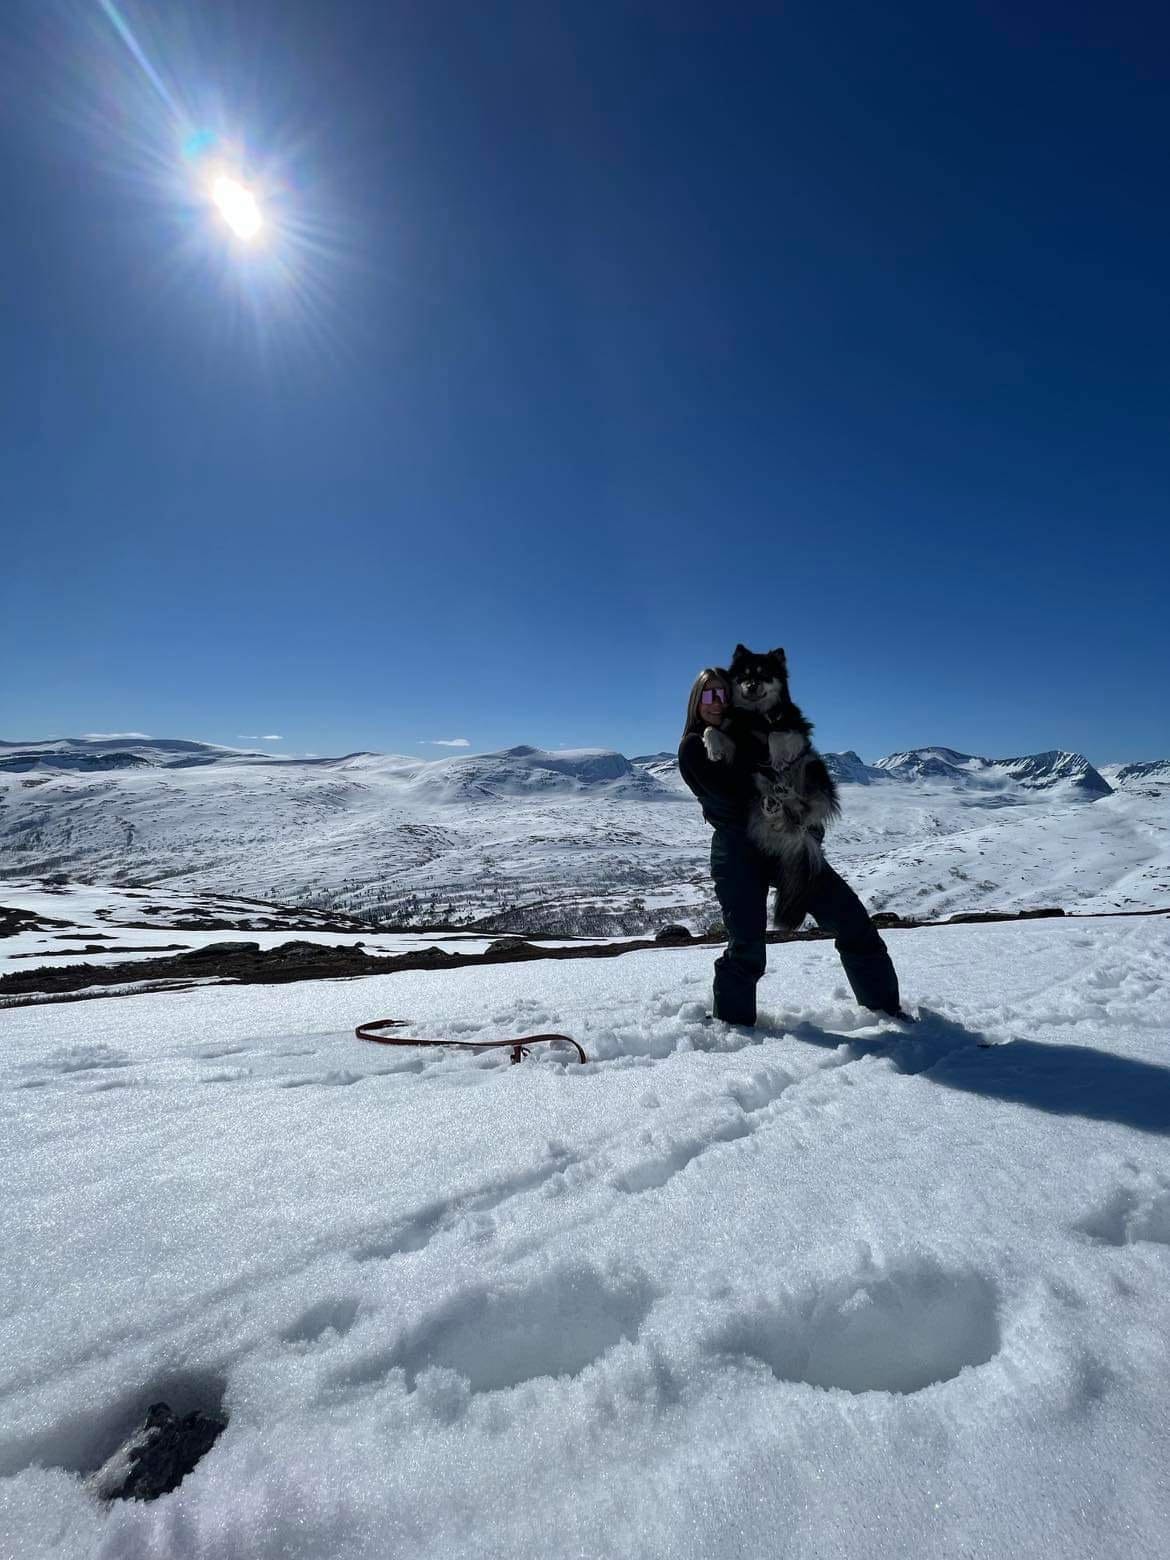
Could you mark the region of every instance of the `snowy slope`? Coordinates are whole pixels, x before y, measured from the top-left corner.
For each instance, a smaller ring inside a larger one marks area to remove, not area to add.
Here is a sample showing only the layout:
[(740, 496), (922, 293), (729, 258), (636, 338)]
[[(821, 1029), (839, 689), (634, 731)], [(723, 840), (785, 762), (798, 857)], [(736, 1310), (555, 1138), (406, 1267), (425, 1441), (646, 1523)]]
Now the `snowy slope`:
[[(884, 1028), (846, 999), (830, 942), (773, 948), (755, 1035), (704, 1024), (711, 950), (640, 953), (601, 963), (521, 965), (275, 988), (223, 988), (5, 1013), (0, 1098), (6, 1154), (0, 1316), (0, 1554), (31, 1560), (378, 1560), (391, 1556), (643, 1557), (647, 1560), (954, 1560), (1161, 1560), (1170, 1528), (1170, 1074), (1166, 1046), (1170, 920), (1151, 918), (948, 927), (887, 934), (917, 1029)], [(177, 1410), (224, 1408), (229, 1427), (174, 1495), (102, 1509), (83, 1483), (159, 1398)], [(465, 1039), (556, 1028), (582, 1041), (588, 1067), (363, 1046), (351, 1026), (382, 1013), (412, 1017), (421, 1033)]]
[[(335, 912), (289, 909), (230, 896), (188, 893), (159, 887), (143, 890), (108, 884), (49, 884), (9, 880), (0, 887), (0, 976), (77, 964), (89, 966), (149, 960), (167, 952), (187, 952), (217, 945), (253, 944), (267, 951), (292, 941), (336, 947), (361, 947), (369, 956), (405, 954), (435, 947), (464, 954), (481, 954), (496, 938), (463, 931), (372, 931), (368, 925)], [(16, 910), (21, 924), (5, 934), (4, 915)], [(546, 947), (567, 946), (565, 939), (542, 937), (539, 944)], [(0, 1008), (11, 1000), (0, 994)]]
[(1155, 762), (1102, 766), (1101, 773), (1114, 788), (1134, 794), (1143, 794), (1153, 798), (1170, 799), (1170, 759)]
[[(669, 753), (630, 759), (607, 750), (544, 751), (529, 747), (433, 760), (363, 753), (333, 759), (291, 760), (175, 741), (69, 742), (0, 744), (0, 876), (26, 878), (47, 873), (253, 895), (280, 902), (335, 907), (425, 925), (443, 921), (478, 922), (486, 929), (617, 935), (678, 920), (699, 930), (718, 918), (708, 872), (709, 832)], [(870, 907), (910, 914), (1038, 905), (1107, 909), (1170, 903), (1170, 787), (1156, 766), (1124, 766), (1109, 781), (1079, 756), (1057, 753), (994, 762), (946, 749), (920, 749), (867, 764), (854, 752), (828, 756), (841, 784), (844, 816), (830, 837), (830, 856), (863, 883)]]
[(878, 761), (875, 767), (899, 778), (933, 780), (990, 791), (1002, 791), (1012, 788), (1051, 792), (1055, 790), (1089, 799), (1110, 794), (1111, 787), (1098, 771), (1079, 754), (1055, 751), (1009, 759), (988, 759), (961, 753), (949, 748), (925, 748), (896, 753)]

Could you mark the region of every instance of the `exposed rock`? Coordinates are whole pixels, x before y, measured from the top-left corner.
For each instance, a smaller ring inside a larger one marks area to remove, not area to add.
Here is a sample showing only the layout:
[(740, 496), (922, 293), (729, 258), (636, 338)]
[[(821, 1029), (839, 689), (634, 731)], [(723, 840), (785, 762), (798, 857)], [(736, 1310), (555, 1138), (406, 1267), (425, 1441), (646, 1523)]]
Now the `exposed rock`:
[(11, 907), (0, 906), (0, 936), (11, 936), (21, 932), (47, 930), (57, 927), (65, 927), (76, 924), (70, 921), (43, 916), (29, 910)]
[(687, 927), (677, 924), (670, 924), (659, 929), (654, 936), (654, 941), (658, 943), (682, 943), (692, 941), (691, 934)]
[(66, 753), (58, 751), (51, 753), (14, 753), (0, 756), (0, 770), (17, 773), (45, 767), (55, 771), (79, 771), (122, 770), (147, 766), (148, 760), (141, 756), (128, 752), (93, 754)]
[(1106, 776), (1115, 786), (1122, 788), (1128, 793), (1160, 800), (1164, 794), (1164, 787), (1170, 784), (1170, 760), (1164, 759), (1151, 762), (1143, 762), (1119, 765)]
[[(222, 955), (239, 955), (259, 952), (260, 945), (256, 942), (248, 941), (222, 941), (205, 945), (191, 950), (183, 955), (184, 961), (195, 962), (206, 959), (216, 960)], [(281, 945), (285, 948), (302, 948), (314, 945), (298, 942)]]
[[(394, 961), (381, 960), (361, 950), (300, 941), (285, 943), (274, 949), (261, 950), (256, 942), (220, 942), (174, 955), (101, 965), (78, 964), (12, 972), (0, 977), (0, 994), (21, 994), (35, 991), (67, 992), (87, 987), (188, 978), (216, 978), (247, 983), (281, 983), (303, 979), (346, 977), (385, 971), (396, 966)], [(449, 957), (436, 948), (411, 956), (411, 967), (426, 968)]]
[(102, 1500), (127, 1499), (149, 1501), (174, 1490), (210, 1449), (226, 1427), (226, 1418), (218, 1414), (208, 1415), (196, 1410), (179, 1418), (164, 1402), (149, 1407), (144, 1423), (89, 1480), (90, 1486)]
[(870, 785), (876, 782), (889, 782), (891, 777), (882, 769), (866, 764), (854, 750), (834, 753), (824, 752), (822, 757), (831, 775), (839, 783)]
[(984, 790), (1011, 789), (1026, 791), (1040, 791), (1067, 786), (1075, 796), (1091, 800), (1111, 794), (1112, 788), (1100, 773), (1080, 754), (1055, 750), (1029, 755), (1005, 758), (986, 758), (943, 747), (934, 747), (897, 752), (878, 760), (872, 768), (904, 780), (941, 780), (966, 789)]
[(503, 955), (514, 956), (524, 954), (536, 954), (540, 951), (531, 943), (522, 937), (514, 935), (507, 935), (494, 939), (485, 950), (485, 955), (496, 957)]
[[(199, 979), (256, 984), (344, 978), (430, 968), (450, 968), (537, 959), (607, 958), (671, 943), (660, 935), (655, 940), (639, 939), (601, 944), (581, 943), (573, 946), (541, 947), (516, 937), (499, 937), (481, 954), (449, 952), (436, 946), (397, 955), (372, 956), (359, 946), (335, 947), (300, 941), (261, 951), (255, 943), (220, 943), (184, 954), (104, 965), (82, 963), (9, 972), (0, 977), (0, 1008), (45, 1001), (84, 999), (107, 994), (100, 988), (114, 985), (136, 991), (162, 988), (157, 983), (167, 983), (166, 989), (183, 989)], [(872, 918), (875, 925), (913, 928), (971, 922), (1006, 921), (1065, 915), (1061, 909), (1040, 908), (1020, 911), (959, 913), (944, 921), (915, 920), (884, 911)], [(833, 934), (814, 928), (766, 932), (767, 944), (827, 939)], [(694, 946), (721, 944), (728, 939), (722, 923), (714, 923), (703, 936), (686, 938)], [(1110, 911), (1114, 914), (1147, 915), (1164, 911)]]
[[(179, 952), (186, 951), (189, 945), (181, 944), (156, 944), (148, 946), (130, 946), (120, 947), (116, 951), (121, 954), (141, 953), (159, 955), (169, 952)], [(105, 953), (111, 950), (99, 943), (91, 943), (78, 948), (72, 948), (66, 951), (72, 954)], [(10, 959), (44, 959), (44, 952), (34, 951), (10, 955)]]

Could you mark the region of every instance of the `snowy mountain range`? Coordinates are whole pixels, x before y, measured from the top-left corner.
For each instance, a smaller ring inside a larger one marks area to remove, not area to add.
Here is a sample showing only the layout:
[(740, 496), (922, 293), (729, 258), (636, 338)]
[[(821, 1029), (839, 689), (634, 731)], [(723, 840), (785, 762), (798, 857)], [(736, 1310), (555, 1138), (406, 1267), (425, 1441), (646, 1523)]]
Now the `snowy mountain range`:
[[(0, 877), (50, 875), (237, 892), (424, 925), (450, 920), (497, 930), (624, 933), (679, 920), (697, 929), (718, 918), (707, 867), (709, 832), (670, 752), (628, 757), (607, 749), (544, 750), (528, 746), (434, 759), (360, 752), (332, 758), (290, 758), (179, 739), (129, 737), (0, 742)], [(866, 763), (854, 752), (825, 755), (842, 788), (843, 818), (830, 837), (831, 855), (873, 909), (937, 915), (963, 910), (1051, 904), (1093, 910), (1170, 904), (1170, 762), (1095, 767), (1080, 754), (1055, 751), (998, 760), (926, 746)]]
[(946, 748), (926, 748), (896, 753), (877, 761), (876, 769), (903, 779), (935, 779), (978, 790), (1002, 792), (1013, 787), (1033, 791), (1051, 791), (1058, 787), (1066, 787), (1088, 799), (1111, 794), (1113, 788), (1081, 754), (1055, 751), (1008, 759), (988, 759), (965, 754)]

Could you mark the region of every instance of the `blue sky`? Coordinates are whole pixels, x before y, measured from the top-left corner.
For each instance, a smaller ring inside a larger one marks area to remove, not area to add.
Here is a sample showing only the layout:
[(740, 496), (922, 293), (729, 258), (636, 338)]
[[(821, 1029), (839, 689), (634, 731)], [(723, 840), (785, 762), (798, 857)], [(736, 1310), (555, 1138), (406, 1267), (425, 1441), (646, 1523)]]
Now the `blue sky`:
[[(513, 4), (287, 0), (126, 1), (119, 10), (163, 90), (154, 86), (96, 0), (16, 1), (12, 67), (0, 94), (4, 370), (0, 422), (2, 737), (132, 730), (217, 741), (280, 735), (285, 751), (445, 751), (422, 742), (614, 746), (630, 754), (674, 746), (691, 677), (744, 643), (788, 648), (793, 689), (826, 747), (865, 755), (936, 742), (995, 756), (1060, 746), (1102, 762), (1170, 755), (1165, 621), (1170, 565), (1170, 217), (1164, 196), (1170, 20), (1164, 7), (1067, 3)], [(269, 245), (247, 254), (195, 192), (190, 131), (214, 134), (268, 193)]]

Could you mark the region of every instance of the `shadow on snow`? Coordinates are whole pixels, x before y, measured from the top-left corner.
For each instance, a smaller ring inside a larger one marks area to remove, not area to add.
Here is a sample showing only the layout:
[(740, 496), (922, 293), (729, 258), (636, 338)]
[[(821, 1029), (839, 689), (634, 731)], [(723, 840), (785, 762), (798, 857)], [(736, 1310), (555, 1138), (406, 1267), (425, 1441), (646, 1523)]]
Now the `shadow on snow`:
[(913, 1036), (870, 1040), (834, 1033), (809, 1022), (764, 1030), (765, 1035), (785, 1033), (811, 1043), (835, 1049), (845, 1044), (859, 1055), (884, 1055), (901, 1073), (928, 1077), (931, 1082), (1053, 1113), (1109, 1121), (1149, 1133), (1170, 1135), (1170, 1068), (1083, 1046), (1052, 1044), (1019, 1038), (996, 1043), (983, 1033), (924, 1008)]

